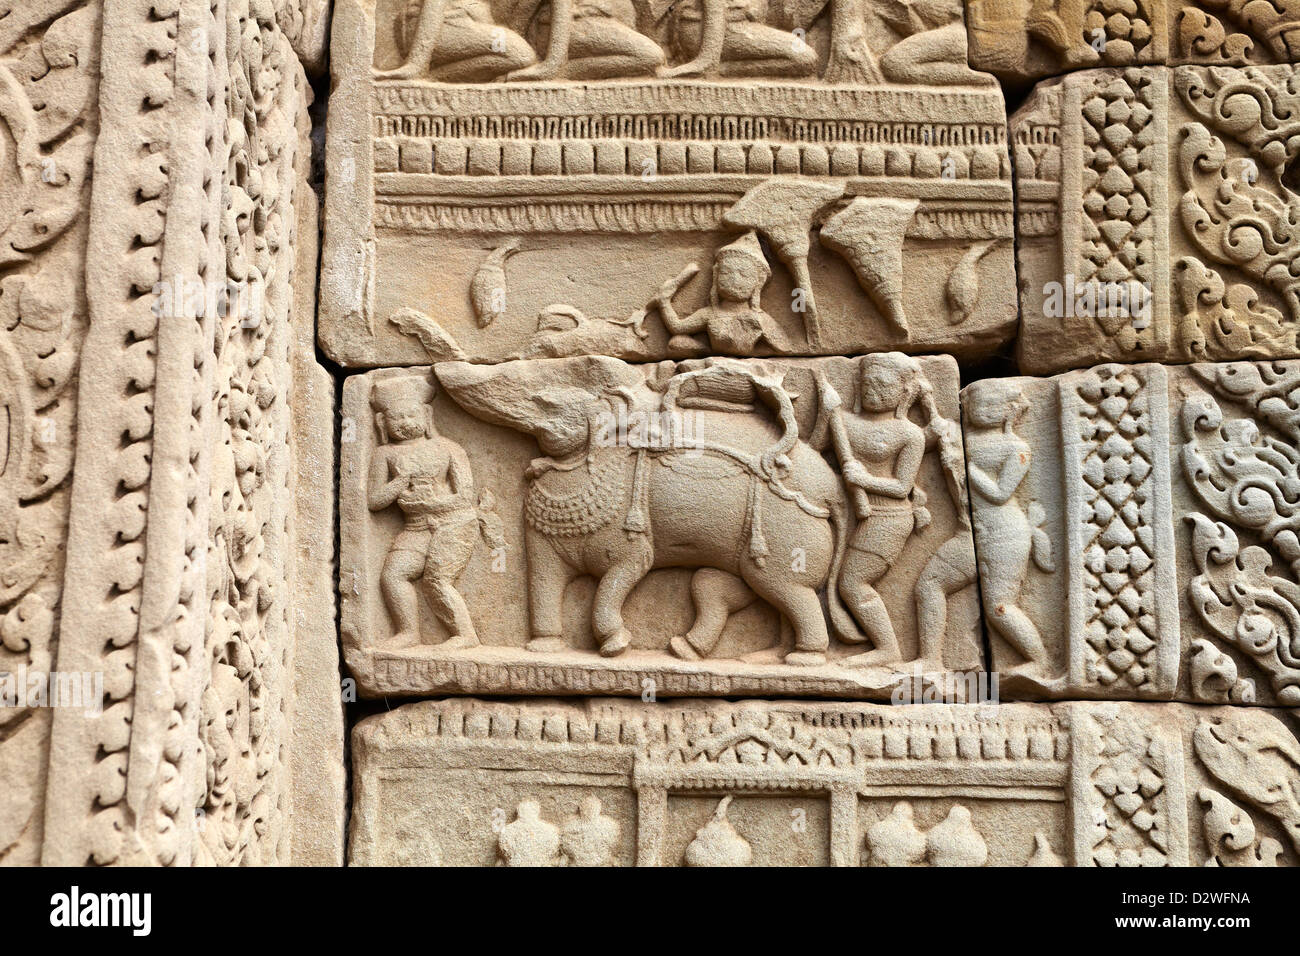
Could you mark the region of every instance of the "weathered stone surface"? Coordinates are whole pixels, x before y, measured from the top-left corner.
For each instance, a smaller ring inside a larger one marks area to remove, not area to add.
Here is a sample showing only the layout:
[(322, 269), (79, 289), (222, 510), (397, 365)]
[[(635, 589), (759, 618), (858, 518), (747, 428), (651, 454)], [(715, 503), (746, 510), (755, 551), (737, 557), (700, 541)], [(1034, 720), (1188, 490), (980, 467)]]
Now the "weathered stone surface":
[(1297, 145), (1286, 118), (1300, 109), (1295, 66), (1236, 69), (1194, 68), (1086, 71), (1040, 85), (1011, 121), (1017, 170), (1018, 256), (1022, 327), (1017, 349), (1022, 371), (1041, 374), (1113, 360), (1167, 362), (1291, 357), (1300, 354), (1295, 338), (1300, 311), (1295, 261), (1300, 252), (1295, 185), (1290, 171)]
[[(971, 0), (891, 2), (379, 0), (316, 0), (0, 0), (0, 864), (957, 865), (1267, 865), (1300, 863), (1300, 252), (1298, 1)], [(325, 69), (327, 25), (333, 42), (325, 215), (312, 186), (311, 84)], [(363, 697), (498, 693), (534, 700), (402, 702), (355, 725), (350, 822), (345, 703)], [(1019, 370), (1056, 378), (984, 378), (1008, 356), (1019, 321)], [(1007, 123), (1003, 93), (1051, 74)], [(959, 397), (958, 360), (977, 379)]]
[(702, 865), (1041, 866), (1294, 865), (1300, 858), (1300, 754), (1295, 713), (1224, 707), (1095, 703), (891, 707), (871, 704), (772, 702), (646, 704), (609, 701), (516, 703), (452, 700), (409, 704), (362, 721), (353, 731), (354, 805), (348, 860), (355, 865)]
[(29, 676), (39, 679), (52, 670), (61, 632), (70, 476), (77, 441), (78, 369), (88, 321), (85, 284), (90, 161), (100, 121), (97, 100), (99, 5), (36, 1), (10, 10), (0, 26), (0, 75), (5, 79), (4, 148), (0, 150), (0, 401), (0, 704), (0, 864), (33, 864), (41, 860), (51, 711), (41, 698), (28, 699)]
[(293, 865), (342, 866), (346, 827), (347, 773), (344, 752), (346, 731), (336, 611), (336, 391), (332, 376), (315, 360), (315, 288), (317, 272), (318, 203), (306, 176), (310, 155), (305, 148), (298, 153), (297, 213), (291, 365), (293, 379), (291, 401), (294, 501), (294, 560), (288, 584), (294, 627), (292, 742), (288, 753), (292, 772), (292, 834), (289, 860)]
[(966, 514), (954, 360), (886, 353), (859, 359), (707, 360), (637, 366), (601, 357), (436, 367), (437, 389), (428, 369), (386, 369), (345, 380), (340, 490), (342, 628), (347, 663), (368, 695), (446, 692), (885, 696), (911, 671), (967, 670), (979, 666), (973, 550)]
[(330, 0), (276, 0), (276, 20), (292, 47), (304, 69), (310, 75), (315, 76), (323, 72), (327, 53)]
[(443, 33), (440, 4), (341, 0), (335, 10), (327, 162), (327, 200), (321, 294), (321, 343), (332, 358), (347, 366), (409, 365), (459, 359), (478, 361), (598, 354), (641, 360), (701, 355), (846, 354), (894, 349), (985, 355), (1013, 333), (1011, 187), (1003, 98), (992, 77), (968, 69), (960, 5), (940, 0), (894, 8), (824, 2), (793, 13), (756, 5), (739, 13), (714, 2), (663, 7), (642, 23), (624, 3), (605, 16), (579, 4), (565, 21), (569, 39), (537, 43), (534, 4), (449, 6)]
[(1103, 366), (1046, 379), (990, 379), (971, 384), (962, 393), (971, 500), (985, 621), (1004, 696), (1141, 698), (1243, 703), (1300, 704), (1300, 657), (1297, 652), (1300, 594), (1294, 582), (1297, 561), (1295, 491), (1300, 460), (1300, 426), (1293, 412), (1300, 394), (1300, 362)]
[(1290, 63), (1300, 60), (1300, 4), (1292, 0), (1271, 0), (1266, 4), (1245, 0), (1001, 0), (965, 0), (971, 66), (1016, 83), (1090, 67), (1196, 64), (1232, 66)]
[[(329, 447), (330, 393), (311, 352), (315, 247), (315, 197), (307, 186), (310, 90), (282, 24), (289, 7), (256, 0), (84, 3), (44, 0), (9, 6), (0, 22), (0, 72), (6, 140), (0, 176), (0, 404), (0, 690), (0, 863), (286, 863), (300, 842), (307, 860), (339, 862), (343, 823), (342, 719), (329, 587)], [(298, 719), (298, 684), (312, 684), (310, 720), (332, 716), (308, 766), (296, 760), (312, 736)], [(312, 794), (311, 836), (294, 833), (294, 791)], [(299, 554), (299, 510), (319, 546)], [(291, 421), (300, 399), (318, 418), (316, 427)], [(317, 679), (332, 668), (333, 702), (319, 697)], [(18, 685), (46, 687), (45, 697), (13, 700)], [(316, 602), (294, 607), (295, 592)]]

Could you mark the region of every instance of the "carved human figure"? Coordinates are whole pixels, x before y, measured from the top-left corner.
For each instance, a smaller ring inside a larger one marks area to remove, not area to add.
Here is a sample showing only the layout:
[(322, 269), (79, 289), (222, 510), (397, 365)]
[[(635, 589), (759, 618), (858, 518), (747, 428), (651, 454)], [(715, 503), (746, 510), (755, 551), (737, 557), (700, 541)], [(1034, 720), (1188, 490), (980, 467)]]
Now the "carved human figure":
[(532, 19), (546, 25), (547, 49), (543, 60), (506, 75), (508, 81), (546, 80), (558, 77), (587, 80), (652, 75), (665, 63), (665, 53), (654, 41), (637, 31), (635, 10), (630, 0), (520, 0), (511, 13), (511, 21), (522, 27)]
[(537, 58), (532, 48), (518, 33), (498, 24), (486, 0), (412, 0), (408, 5), (404, 21), (409, 27), (405, 60), (400, 67), (376, 72), (382, 78), (406, 79), (424, 76), (444, 82), (478, 82), (489, 81), (534, 64)]
[(973, 498), (973, 520), (981, 547), (977, 555), (986, 620), (991, 628), (1025, 658), (1025, 664), (1015, 671), (1031, 676), (1047, 675), (1046, 653), (1038, 628), (1018, 604), (1034, 547), (1035, 529), (1016, 495), (1032, 464), (1031, 446), (1013, 431), (1028, 403), (1015, 383), (990, 381), (971, 391), (967, 409), (966, 446), (970, 487)]
[(966, 29), (959, 0), (897, 0), (886, 6), (885, 19), (905, 36), (881, 56), (879, 66), (886, 80), (899, 83), (951, 86), (989, 85), (996, 84), (996, 79), (990, 74), (971, 69), (968, 64)]
[(724, 76), (770, 76), (786, 78), (810, 76), (817, 71), (818, 55), (798, 34), (767, 25), (768, 11), (767, 0), (687, 0), (673, 10), (673, 43), (677, 54), (688, 61), (660, 71), (660, 75), (667, 77), (695, 76), (719, 73)]
[(566, 821), (561, 830), (561, 852), (571, 865), (592, 867), (615, 865), (613, 854), (620, 835), (620, 827), (616, 821), (602, 814), (602, 805), (597, 797), (588, 794), (580, 803), (577, 815)]
[(874, 585), (886, 575), (916, 528), (929, 522), (924, 493), (915, 485), (926, 447), (926, 432), (908, 417), (910, 409), (930, 386), (917, 362), (899, 352), (864, 357), (859, 366), (860, 414), (839, 416), (832, 423), (832, 436), (845, 482), (849, 487), (859, 521), (849, 541), (837, 589), (876, 649), (852, 660), (859, 666), (899, 661), (900, 651), (888, 612)]
[(435, 391), (428, 377), (416, 375), (383, 380), (376, 384), (371, 399), (380, 440), (371, 457), (368, 504), (373, 512), (397, 505), (406, 516), (405, 527), (394, 539), (381, 572), (381, 588), (396, 629), (395, 639), (400, 645), (419, 641), (417, 580), (438, 619), (446, 626), (449, 636), (442, 648), (471, 647), (479, 643), (467, 605), (455, 585), (472, 556), (481, 522), (494, 547), (500, 547), (499, 531), (490, 528), (491, 508), (485, 499), (483, 517), (475, 504), (472, 473), (464, 449), (437, 433), (431, 404)]
[(672, 335), (668, 347), (679, 352), (699, 352), (700, 344), (693, 336), (701, 332), (707, 333), (711, 351), (736, 355), (751, 355), (762, 344), (778, 352), (790, 352), (790, 344), (775, 320), (761, 308), (761, 294), (771, 274), (756, 233), (751, 230), (718, 251), (715, 255), (709, 304), (684, 317), (678, 315), (671, 302), (676, 282), (667, 284), (652, 304), (659, 312), (665, 326)]
[(502, 828), (498, 842), (498, 851), (503, 864), (510, 867), (548, 867), (557, 865), (561, 839), (560, 832), (556, 826), (542, 819), (540, 815), (540, 806), (535, 800), (527, 799), (517, 804), (516, 819)]

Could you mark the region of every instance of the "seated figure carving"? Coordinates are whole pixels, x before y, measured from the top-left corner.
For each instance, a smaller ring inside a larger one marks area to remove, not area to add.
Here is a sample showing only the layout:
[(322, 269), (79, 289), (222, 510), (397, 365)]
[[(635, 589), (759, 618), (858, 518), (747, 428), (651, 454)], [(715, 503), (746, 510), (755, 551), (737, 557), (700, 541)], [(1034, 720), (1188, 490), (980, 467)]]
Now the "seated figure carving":
[(708, 75), (793, 78), (813, 75), (818, 69), (818, 54), (799, 34), (767, 25), (768, 11), (766, 0), (687, 0), (671, 14), (674, 51), (687, 62), (659, 71), (663, 77), (676, 77)]
[(587, 80), (651, 75), (666, 62), (664, 52), (654, 41), (637, 31), (635, 8), (630, 0), (518, 0), (508, 19), (524, 30), (531, 21), (546, 33), (546, 53), (540, 61), (506, 75), (507, 81), (546, 80), (560, 78)]
[(771, 274), (756, 233), (751, 230), (718, 251), (715, 258), (709, 304), (683, 317), (678, 315), (670, 300), (675, 286), (669, 282), (654, 303), (672, 337), (669, 347), (687, 354), (699, 352), (702, 344), (694, 336), (706, 332), (712, 351), (749, 356), (759, 347), (766, 346), (779, 352), (791, 350), (791, 345), (776, 322), (761, 306), (761, 294)]
[(399, 22), (405, 35), (405, 60), (400, 67), (377, 72), (380, 77), (398, 79), (425, 77), (446, 82), (475, 82), (490, 81), (534, 64), (537, 58), (529, 44), (516, 32), (499, 25), (494, 18), (492, 8), (485, 0), (414, 0), (407, 6), (406, 15)]
[(955, 0), (891, 0), (883, 9), (884, 20), (905, 36), (880, 57), (880, 69), (885, 79), (891, 83), (954, 86), (992, 85), (997, 82), (992, 75), (971, 69), (968, 64), (966, 27), (962, 17), (961, 4)]

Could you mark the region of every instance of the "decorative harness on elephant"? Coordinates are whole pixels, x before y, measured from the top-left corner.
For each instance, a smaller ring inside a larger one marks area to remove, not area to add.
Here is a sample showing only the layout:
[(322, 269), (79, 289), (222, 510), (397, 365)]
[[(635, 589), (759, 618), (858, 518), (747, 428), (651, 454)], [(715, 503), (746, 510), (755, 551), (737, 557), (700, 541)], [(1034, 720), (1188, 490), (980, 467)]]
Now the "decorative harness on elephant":
[[(759, 393), (774, 399), (784, 432), (778, 440), (757, 455), (721, 442), (695, 439), (689, 447), (689, 453), (714, 455), (732, 461), (749, 474), (745, 527), (749, 538), (749, 556), (761, 567), (769, 551), (762, 529), (762, 487), (784, 500), (792, 502), (811, 517), (830, 518), (830, 510), (814, 504), (801, 492), (786, 485), (779, 472), (788, 467), (787, 454), (800, 439), (790, 398), (783, 388), (748, 371), (722, 366), (713, 366), (676, 375), (669, 382), (662, 401), (663, 411), (676, 416), (680, 389), (686, 382), (707, 375), (729, 374), (745, 377)], [(547, 459), (535, 464), (546, 470), (572, 471), (585, 464), (590, 479), (578, 490), (562, 496), (547, 491), (533, 479), (526, 496), (525, 511), (530, 526), (550, 537), (575, 537), (589, 534), (609, 524), (617, 511), (626, 487), (625, 466), (619, 454), (600, 454), (589, 446), (583, 458), (567, 463)], [(648, 466), (651, 460), (681, 454), (681, 448), (668, 441), (652, 426), (643, 437), (629, 431), (627, 445), (635, 450), (630, 501), (622, 526), (629, 536), (648, 532)], [(631, 396), (620, 390), (610, 390), (631, 405)]]

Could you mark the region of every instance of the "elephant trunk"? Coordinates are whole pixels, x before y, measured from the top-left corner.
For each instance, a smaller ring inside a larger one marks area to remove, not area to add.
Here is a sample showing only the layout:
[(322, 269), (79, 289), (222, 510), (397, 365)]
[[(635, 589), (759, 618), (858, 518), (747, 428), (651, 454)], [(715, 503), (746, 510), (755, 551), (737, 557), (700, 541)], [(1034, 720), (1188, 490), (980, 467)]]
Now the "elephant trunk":
[(867, 639), (844, 604), (839, 592), (839, 581), (850, 533), (847, 501), (843, 495), (836, 495), (829, 503), (831, 514), (830, 519), (834, 540), (832, 560), (827, 581), (827, 604), (832, 628), (838, 640), (848, 644), (863, 644)]

